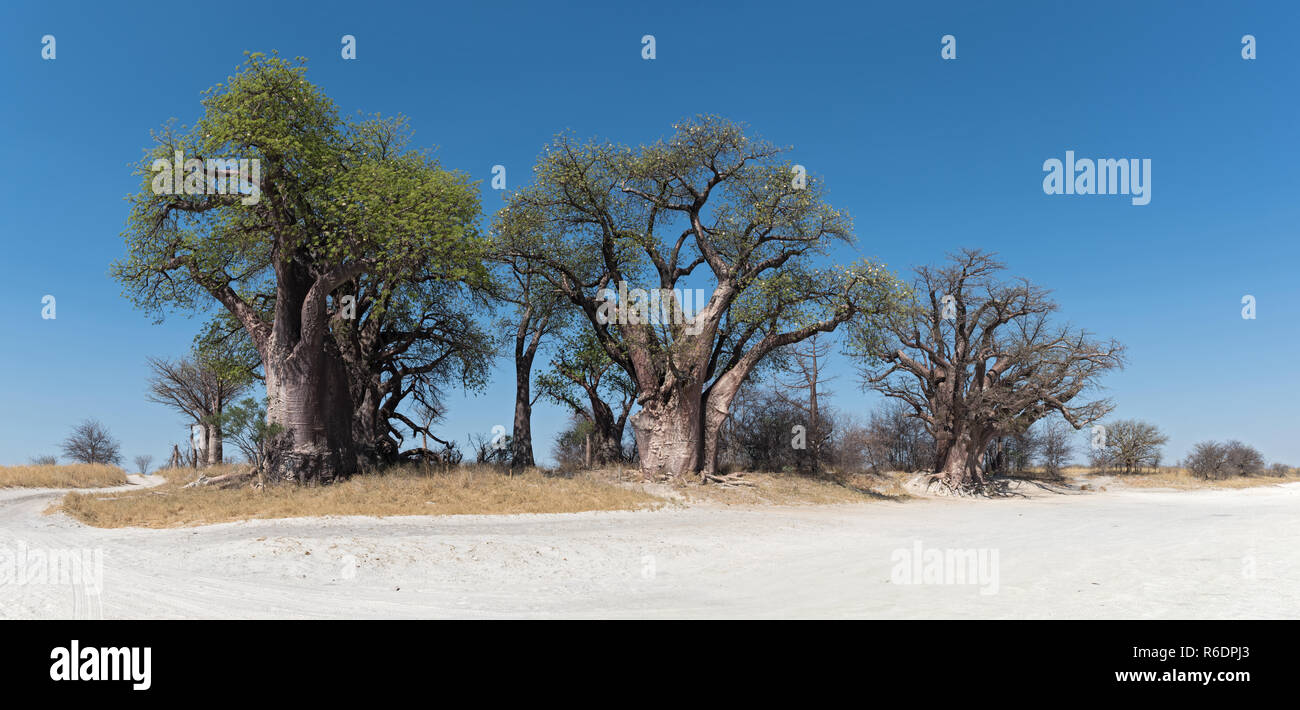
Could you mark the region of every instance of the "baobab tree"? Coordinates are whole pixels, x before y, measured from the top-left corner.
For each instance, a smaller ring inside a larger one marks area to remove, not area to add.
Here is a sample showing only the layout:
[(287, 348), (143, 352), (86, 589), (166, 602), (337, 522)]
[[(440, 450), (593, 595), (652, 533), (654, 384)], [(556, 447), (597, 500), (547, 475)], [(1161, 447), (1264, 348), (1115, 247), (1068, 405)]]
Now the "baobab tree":
[(639, 410), (630, 417), (644, 477), (716, 479), (718, 435), (741, 382), (774, 350), (832, 330), (853, 318), (888, 310), (902, 292), (887, 270), (867, 260), (847, 267), (818, 268), (815, 262), (833, 246), (854, 241), (849, 216), (825, 203), (823, 184), (793, 165), (778, 162), (780, 149), (746, 135), (743, 126), (715, 117), (702, 117), (676, 126), (671, 138), (634, 149), (597, 141), (582, 143), (563, 135), (547, 148), (536, 167), (536, 183), (512, 195), (495, 220), (494, 233), (502, 252), (517, 259), (528, 272), (545, 279), (579, 310), (607, 355), (636, 385)]
[(515, 256), (505, 254), (494, 257), (504, 271), (497, 290), (497, 297), (510, 305), (511, 311), (501, 323), (509, 335), (506, 344), (512, 347), (510, 354), (515, 374), (515, 398), (510, 447), (510, 465), (513, 469), (535, 466), (531, 424), (532, 408), (538, 398), (532, 394), (532, 383), (534, 362), (545, 339), (563, 326), (566, 320), (564, 299), (558, 291)]
[(164, 405), (186, 416), (190, 424), (201, 427), (207, 460), (199, 463), (203, 465), (219, 465), (224, 461), (221, 415), (226, 405), (250, 390), (253, 381), (241, 370), (224, 364), (222, 359), (216, 352), (200, 353), (174, 360), (152, 357), (147, 359), (150, 374), (146, 397), (149, 401)]
[(880, 340), (876, 331), (856, 334), (853, 346), (862, 363), (866, 385), (909, 405), (912, 415), (924, 422), (935, 443), (935, 475), (952, 490), (980, 489), (985, 485), (985, 456), (990, 440), (1025, 432), (1035, 422), (1055, 411), (1076, 430), (1099, 420), (1114, 408), (1106, 399), (1084, 400), (1104, 373), (1122, 366), (1123, 347), (1115, 341), (1097, 341), (1086, 331), (1051, 321), (1057, 307), (1047, 291), (1023, 279), (1003, 281), (998, 278), (1005, 268), (993, 255), (977, 250), (963, 250), (943, 266), (918, 268), (911, 307), (889, 317), (889, 339)]
[[(334, 306), (339, 316), (331, 321), (331, 334), (345, 363), (353, 406), (352, 429), (361, 468), (371, 468), (428, 456), (418, 445), (406, 445), (408, 436), (426, 442), (430, 438), (443, 444), (431, 428), (441, 417), (427, 417), (428, 412), (443, 412), (443, 390), (451, 385), (474, 391), (483, 387), (494, 356), (492, 338), (482, 329), (478, 315), (486, 306), (487, 272), (473, 272), (460, 280), (447, 280), (444, 274), (414, 273), (385, 285), (376, 274), (365, 274), (340, 287)], [(261, 361), (242, 326), (223, 310), (212, 319), (196, 342), (197, 349), (227, 352), (225, 372), (261, 380)], [(274, 292), (264, 292), (249, 300), (263, 307), (274, 302)]]
[[(341, 287), (368, 273), (389, 285), (413, 273), (438, 273), (453, 279), (483, 266), (474, 245), (479, 203), (468, 176), (443, 170), (429, 155), (409, 148), (409, 129), (403, 119), (342, 120), (331, 100), (305, 79), (305, 67), (254, 53), (234, 77), (204, 94), (202, 116), (191, 130), (164, 127), (141, 166), (142, 186), (134, 197), (125, 235), (129, 253), (112, 270), (136, 305), (160, 316), (170, 309), (193, 311), (206, 308), (213, 298), (239, 322), (261, 358), (268, 398), (268, 419), (278, 430), (268, 449), (266, 481), (327, 482), (357, 471), (358, 455), (352, 424), (354, 408), (346, 362), (330, 331), (346, 316), (343, 308), (329, 308), (330, 298), (341, 305)], [(243, 161), (237, 182), (224, 167), (236, 158)], [(273, 299), (257, 299), (268, 290)]]
[(481, 327), (478, 316), (482, 294), (462, 283), (444, 280), (442, 275), (415, 275), (387, 288), (374, 274), (364, 274), (342, 288), (354, 297), (354, 310), (335, 323), (332, 334), (346, 365), (353, 406), (353, 435), (364, 467), (378, 466), (425, 456), (421, 446), (405, 446), (407, 436), (438, 439), (430, 429), (439, 418), (422, 415), (443, 410), (444, 389), (449, 386), (472, 390), (484, 387), (494, 354), (492, 339)]
[(560, 346), (550, 363), (550, 368), (536, 379), (539, 391), (552, 400), (567, 407), (588, 426), (584, 428), (587, 464), (607, 464), (624, 460), (622, 443), (628, 417), (636, 396), (635, 384), (607, 355), (590, 329), (580, 323), (569, 331), (562, 334), (566, 342)]

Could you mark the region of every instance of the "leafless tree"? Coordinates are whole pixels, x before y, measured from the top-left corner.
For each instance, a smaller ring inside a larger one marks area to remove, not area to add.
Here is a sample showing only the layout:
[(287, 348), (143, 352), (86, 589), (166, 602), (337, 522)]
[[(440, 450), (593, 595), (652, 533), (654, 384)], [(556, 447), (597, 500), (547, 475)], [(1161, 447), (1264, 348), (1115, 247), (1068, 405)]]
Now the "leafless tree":
[(733, 409), (721, 443), (726, 449), (726, 460), (734, 466), (744, 467), (747, 471), (809, 471), (808, 445), (814, 439), (821, 438), (823, 454), (830, 455), (831, 434), (834, 426), (834, 415), (829, 407), (821, 407), (820, 430), (807, 429), (806, 414), (799, 401), (790, 399), (773, 390), (754, 387), (743, 394), (740, 405)]
[(786, 347), (783, 354), (786, 364), (776, 375), (776, 382), (779, 386), (774, 392), (776, 396), (794, 407), (803, 414), (806, 428), (806, 454), (801, 461), (812, 471), (818, 470), (823, 462), (823, 449), (828, 442), (832, 429), (822, 417), (822, 402), (832, 394), (823, 385), (835, 378), (825, 375), (826, 359), (833, 345), (831, 340), (819, 333), (815, 333), (806, 340)]
[(147, 475), (153, 460), (153, 455), (140, 455), (135, 457), (134, 461), (138, 472), (141, 475)]
[(823, 449), (826, 465), (839, 472), (852, 472), (863, 471), (872, 467), (869, 454), (870, 437), (867, 426), (850, 413), (835, 417), (832, 440), (829, 445)]
[(1027, 472), (1034, 460), (1042, 453), (1042, 440), (1034, 426), (1030, 425), (1027, 429), (999, 436), (990, 441), (985, 454), (985, 472), (1007, 475), (1018, 475)]
[[(749, 432), (743, 430), (751, 409), (762, 406), (763, 394), (752, 379), (745, 381), (737, 392), (725, 422), (719, 431), (719, 436), (717, 470), (725, 472), (738, 470), (748, 464), (744, 450), (743, 441)], [(635, 440), (631, 449), (636, 452)]]
[(511, 448), (508, 442), (500, 439), (495, 435), (486, 435), (475, 433), (469, 436), (470, 446), (475, 451), (476, 462), (482, 464), (510, 464)]
[(186, 465), (184, 456), (181, 452), (178, 444), (173, 444), (173, 450), (166, 465), (166, 468), (174, 469), (183, 467)]
[(1185, 467), (1195, 476), (1208, 480), (1223, 479), (1235, 476), (1259, 475), (1264, 472), (1264, 457), (1258, 450), (1239, 441), (1221, 443), (1211, 441), (1201, 442), (1194, 446), (1185, 463)]
[(1104, 454), (1100, 458), (1104, 463), (1106, 468), (1113, 468), (1125, 474), (1140, 472), (1147, 468), (1158, 468), (1161, 456), (1161, 448), (1169, 439), (1154, 424), (1136, 420), (1122, 420), (1104, 424), (1105, 438)]
[(1226, 454), (1225, 447), (1220, 443), (1213, 441), (1206, 441), (1195, 444), (1184, 463), (1184, 467), (1195, 476), (1207, 480), (1222, 478)]
[(1060, 420), (1055, 420), (1043, 429), (1040, 439), (1041, 445), (1041, 457), (1045, 473), (1054, 476), (1059, 476), (1063, 467), (1073, 452), (1073, 446), (1070, 439), (1072, 432), (1068, 424)]
[(880, 409), (872, 412), (866, 427), (866, 449), (868, 463), (873, 470), (880, 472), (902, 471), (911, 472), (922, 470), (932, 463), (934, 455), (933, 440), (922, 421), (911, 415), (911, 410), (904, 402), (888, 399)]
[(1227, 442), (1226, 468), (1229, 475), (1240, 476), (1258, 475), (1263, 472), (1265, 463), (1262, 453), (1258, 449), (1236, 440)]
[(224, 460), (223, 439), (219, 418), (226, 405), (247, 391), (251, 386), (251, 380), (229, 375), (199, 358), (186, 357), (175, 360), (151, 357), (147, 360), (151, 373), (146, 397), (150, 401), (164, 405), (189, 417), (192, 424), (202, 427), (207, 458), (205, 465), (221, 464)]
[(917, 268), (913, 306), (890, 318), (890, 338), (882, 343), (868, 337), (858, 338), (855, 347), (863, 358), (866, 383), (883, 394), (906, 402), (936, 440), (935, 475), (953, 489), (981, 488), (985, 483), (985, 456), (990, 440), (1023, 432), (1040, 419), (1055, 412), (1076, 429), (1101, 419), (1113, 408), (1108, 400), (1081, 401), (1106, 371), (1122, 366), (1123, 347), (1116, 341), (1095, 341), (1087, 331), (1053, 323), (1050, 316), (1058, 309), (1046, 290), (1023, 279), (1003, 281), (998, 277), (1005, 268), (993, 255), (977, 250), (963, 250), (942, 266)]
[(69, 460), (80, 463), (96, 463), (117, 465), (121, 463), (120, 444), (111, 435), (107, 428), (95, 419), (88, 419), (77, 425), (62, 445), (63, 453)]

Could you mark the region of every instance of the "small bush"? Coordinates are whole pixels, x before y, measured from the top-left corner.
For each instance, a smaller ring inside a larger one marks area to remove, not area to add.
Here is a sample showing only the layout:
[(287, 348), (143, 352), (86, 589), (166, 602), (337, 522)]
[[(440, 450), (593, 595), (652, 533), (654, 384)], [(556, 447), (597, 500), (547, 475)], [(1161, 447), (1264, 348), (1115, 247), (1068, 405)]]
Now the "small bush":
[(1213, 441), (1207, 441), (1196, 444), (1185, 462), (1185, 466), (1194, 476), (1206, 480), (1213, 480), (1223, 477), (1224, 466), (1226, 458), (1226, 452), (1223, 445)]
[(64, 455), (73, 462), (88, 464), (106, 464), (117, 465), (121, 463), (120, 445), (103, 424), (93, 419), (87, 419), (75, 427), (72, 432), (62, 444)]
[(1236, 476), (1245, 476), (1258, 475), (1263, 472), (1265, 461), (1263, 455), (1255, 448), (1236, 441), (1231, 441), (1226, 446), (1227, 452), (1225, 464), (1229, 475)]
[[(1264, 472), (1264, 459), (1259, 450), (1236, 440), (1223, 443), (1208, 441), (1196, 444), (1184, 465), (1194, 476), (1206, 480), (1220, 480), (1235, 476), (1246, 476), (1259, 475)], [(1280, 474), (1269, 471), (1274, 475), (1286, 475), (1285, 466)]]

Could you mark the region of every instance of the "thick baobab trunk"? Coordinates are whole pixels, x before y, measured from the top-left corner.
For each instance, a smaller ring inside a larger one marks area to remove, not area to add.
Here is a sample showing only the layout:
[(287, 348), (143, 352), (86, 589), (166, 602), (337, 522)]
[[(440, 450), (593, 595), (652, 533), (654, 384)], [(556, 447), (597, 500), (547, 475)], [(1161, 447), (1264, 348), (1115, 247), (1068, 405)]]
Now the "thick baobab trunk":
[(223, 432), (220, 423), (220, 419), (225, 407), (225, 401), (221, 384), (218, 380), (211, 388), (209, 394), (211, 409), (207, 418), (210, 422), (205, 428), (205, 449), (207, 457), (207, 466), (220, 465), (224, 462), (223, 441)]
[(516, 398), (512, 433), (511, 468), (535, 466), (531, 435), (531, 412), (532, 402), (530, 389), (532, 366), (543, 334), (546, 330), (549, 316), (536, 317), (533, 308), (530, 304), (522, 313), (515, 335)]
[(535, 465), (531, 436), (531, 397), (530, 384), (532, 365), (532, 356), (530, 352), (526, 357), (516, 360), (516, 393), (511, 448), (511, 467), (530, 467)]
[(718, 453), (721, 431), (729, 416), (731, 405), (739, 389), (740, 378), (733, 378), (735, 382), (727, 381), (719, 381), (710, 391), (705, 403), (703, 441), (703, 454), (702, 471), (707, 476), (717, 474)]
[(955, 490), (967, 490), (987, 483), (984, 473), (984, 455), (991, 437), (972, 437), (968, 432), (958, 432), (952, 439), (947, 449), (941, 451), (939, 472), (945, 484)]
[(963, 436), (956, 438), (942, 455), (939, 471), (945, 484), (954, 489), (960, 489), (966, 487), (970, 473), (970, 452), (969, 439)]
[[(357, 387), (357, 383), (353, 381), (351, 394), (356, 408), (352, 420), (352, 434), (359, 458), (369, 466), (377, 462), (379, 457), (377, 450), (378, 426), (378, 404), (369, 387)], [(352, 377), (356, 378), (356, 373), (353, 369)]]
[(326, 483), (352, 475), (357, 470), (358, 458), (352, 431), (353, 408), (343, 361), (336, 352), (297, 353), (287, 358), (271, 358), (265, 368), (268, 399), (268, 423), (284, 428), (274, 436), (269, 447), (266, 480), (275, 482)]
[(219, 425), (214, 424), (210, 424), (205, 427), (206, 437), (206, 444), (205, 449), (207, 457), (207, 465), (218, 465), (222, 464), (224, 459), (223, 452), (223, 434)]
[[(324, 275), (312, 275), (299, 259), (277, 257), (274, 261), (278, 284), (273, 324), (269, 332), (261, 335), (258, 347), (263, 363), (268, 400), (267, 422), (273, 429), (266, 446), (264, 481), (271, 483), (295, 482), (301, 484), (330, 483), (358, 472), (359, 456), (353, 433), (354, 406), (346, 360), (329, 333), (331, 315), (326, 301), (330, 292), (364, 272), (367, 264), (357, 261)], [(245, 312), (243, 317), (255, 324), (256, 316)], [(245, 328), (262, 333), (253, 323)]]
[(359, 469), (369, 469), (385, 464), (395, 463), (398, 459), (399, 447), (389, 435), (387, 412), (380, 406), (384, 396), (370, 383), (358, 388), (356, 380), (359, 376), (356, 370), (351, 369), (353, 380), (351, 394), (354, 406), (354, 412), (351, 423), (353, 440), (356, 446)]
[(638, 448), (642, 476), (648, 479), (661, 478), (677, 479), (699, 472), (702, 454), (701, 392), (688, 390), (676, 392), (665, 401), (653, 401), (643, 404), (642, 409), (630, 418)]
[(606, 465), (623, 460), (621, 437), (616, 435), (611, 431), (604, 431), (596, 430), (593, 456), (595, 464)]
[(615, 419), (612, 409), (600, 397), (592, 396), (590, 400), (593, 418), (592, 426), (593, 432), (588, 437), (588, 468), (593, 463), (604, 465), (623, 460), (621, 422)]

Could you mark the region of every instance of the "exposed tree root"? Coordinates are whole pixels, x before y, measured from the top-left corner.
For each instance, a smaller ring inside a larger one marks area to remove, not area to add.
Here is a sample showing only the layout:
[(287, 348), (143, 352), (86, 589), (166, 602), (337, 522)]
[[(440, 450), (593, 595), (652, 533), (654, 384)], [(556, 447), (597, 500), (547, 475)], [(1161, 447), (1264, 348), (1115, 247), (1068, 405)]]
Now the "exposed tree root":
[(743, 478), (743, 474), (739, 473), (725, 474), (699, 472), (698, 478), (690, 474), (684, 474), (677, 476), (665, 471), (643, 478), (644, 481), (678, 486), (703, 485), (714, 485), (724, 487), (755, 487), (754, 483)]
[(201, 473), (195, 481), (185, 484), (184, 488), (189, 488), (209, 486), (214, 486), (220, 488), (235, 488), (251, 483), (256, 487), (259, 483), (258, 471), (254, 468), (249, 470), (236, 472), (213, 477), (209, 477)]
[(743, 478), (743, 474), (716, 474), (702, 473), (702, 483), (707, 484), (713, 484), (725, 487), (754, 487), (755, 484)]
[(941, 471), (934, 473), (920, 473), (908, 481), (908, 486), (923, 494), (950, 497), (964, 497), (987, 498), (1012, 496), (1007, 481), (998, 479), (992, 480), (970, 480), (958, 485), (952, 485)]

